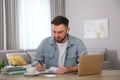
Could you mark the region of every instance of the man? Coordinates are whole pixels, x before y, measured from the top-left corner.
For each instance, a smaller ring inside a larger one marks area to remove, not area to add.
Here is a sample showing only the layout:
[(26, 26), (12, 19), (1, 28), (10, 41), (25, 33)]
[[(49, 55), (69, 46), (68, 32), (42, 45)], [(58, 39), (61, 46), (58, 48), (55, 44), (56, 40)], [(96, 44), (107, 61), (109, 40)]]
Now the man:
[(33, 63), (38, 71), (42, 71), (46, 69), (46, 68), (50, 68), (51, 66), (58, 67), (57, 74), (61, 74), (71, 72), (76, 71), (78, 70), (79, 58), (82, 54), (83, 55), (87, 54), (87, 50), (85, 46), (82, 41), (82, 40), (79, 39), (68, 34), (68, 33), (70, 29), (69, 24), (69, 20), (66, 18), (62, 16), (58, 16), (54, 18), (51, 23), (52, 23), (52, 30), (53, 36), (47, 38), (43, 40), (39, 47), (38, 47), (35, 61)]

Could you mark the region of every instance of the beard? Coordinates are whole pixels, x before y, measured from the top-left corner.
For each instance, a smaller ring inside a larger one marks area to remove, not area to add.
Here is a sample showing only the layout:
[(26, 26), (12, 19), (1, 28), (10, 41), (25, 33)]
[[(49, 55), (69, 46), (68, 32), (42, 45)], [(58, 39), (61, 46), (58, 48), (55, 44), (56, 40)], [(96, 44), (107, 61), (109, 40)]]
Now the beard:
[(54, 38), (57, 43), (63, 43), (66, 38), (67, 38), (67, 34), (62, 38), (56, 39), (54, 36)]

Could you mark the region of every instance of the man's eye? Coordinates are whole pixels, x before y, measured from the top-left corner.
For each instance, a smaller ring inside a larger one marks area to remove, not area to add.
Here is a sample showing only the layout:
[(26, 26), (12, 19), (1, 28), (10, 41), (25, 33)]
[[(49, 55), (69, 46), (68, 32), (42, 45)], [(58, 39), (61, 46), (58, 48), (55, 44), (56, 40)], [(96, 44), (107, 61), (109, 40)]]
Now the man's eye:
[(59, 34), (63, 33), (63, 31), (57, 33), (59, 33)]
[(58, 32), (58, 34), (61, 34), (63, 32)]
[(54, 31), (53, 32), (53, 33), (62, 34), (64, 32), (62, 31), (58, 32)]
[(56, 33), (54, 30), (53, 33)]

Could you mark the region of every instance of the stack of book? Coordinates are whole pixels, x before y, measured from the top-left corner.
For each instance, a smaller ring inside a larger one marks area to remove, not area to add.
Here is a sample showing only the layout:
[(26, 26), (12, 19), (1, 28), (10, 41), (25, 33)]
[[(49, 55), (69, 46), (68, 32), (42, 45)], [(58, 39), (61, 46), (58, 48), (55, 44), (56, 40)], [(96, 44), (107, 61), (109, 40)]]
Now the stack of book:
[(4, 67), (1, 71), (2, 71), (2, 74), (21, 74), (26, 72), (26, 68), (25, 67), (17, 66), (8, 66)]

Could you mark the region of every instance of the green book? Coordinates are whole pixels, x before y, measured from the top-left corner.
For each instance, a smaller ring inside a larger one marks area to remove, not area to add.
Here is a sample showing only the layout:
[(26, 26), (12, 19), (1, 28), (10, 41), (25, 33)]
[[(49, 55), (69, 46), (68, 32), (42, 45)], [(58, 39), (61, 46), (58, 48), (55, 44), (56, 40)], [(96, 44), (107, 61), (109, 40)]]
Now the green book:
[(12, 71), (7, 74), (15, 75), (18, 74), (22, 74), (26, 72), (26, 70), (21, 70), (19, 71)]

